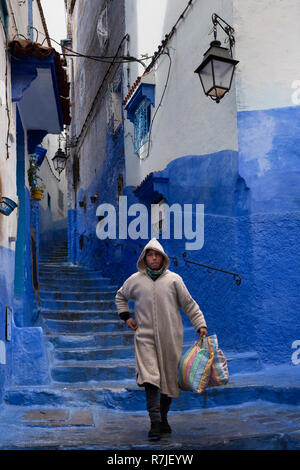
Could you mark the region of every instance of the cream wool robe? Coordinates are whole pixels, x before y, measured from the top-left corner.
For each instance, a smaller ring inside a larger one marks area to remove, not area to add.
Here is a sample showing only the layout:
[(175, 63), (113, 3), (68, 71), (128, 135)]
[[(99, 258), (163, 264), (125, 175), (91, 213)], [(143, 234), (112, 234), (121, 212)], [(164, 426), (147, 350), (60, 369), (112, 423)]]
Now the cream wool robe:
[[(179, 390), (177, 378), (178, 368), (182, 353), (183, 333), (183, 326), (179, 306), (189, 318), (196, 330), (202, 327), (206, 327), (205, 319), (197, 303), (193, 300), (182, 279), (179, 275), (168, 270), (170, 262), (160, 243), (154, 237), (144, 248), (137, 262), (138, 271), (129, 277), (118, 291), (116, 295), (116, 302), (118, 313), (129, 312), (128, 301), (133, 299), (135, 306), (135, 317), (138, 327), (135, 331), (135, 346), (136, 376), (137, 384), (141, 386), (146, 382), (150, 383), (158, 387), (162, 393), (172, 397), (179, 397)], [(164, 272), (154, 282), (147, 274), (145, 268), (144, 257), (147, 249), (154, 249), (163, 255)]]

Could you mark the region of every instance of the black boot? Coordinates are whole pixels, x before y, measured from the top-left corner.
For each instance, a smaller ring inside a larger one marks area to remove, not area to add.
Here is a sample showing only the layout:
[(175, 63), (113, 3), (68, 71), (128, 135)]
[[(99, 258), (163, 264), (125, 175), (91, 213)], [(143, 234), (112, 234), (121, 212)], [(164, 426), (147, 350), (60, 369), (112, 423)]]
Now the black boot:
[(161, 436), (160, 435), (160, 422), (158, 421), (154, 421), (156, 422), (151, 422), (151, 427), (149, 431), (148, 436), (149, 440), (159, 440)]
[(172, 430), (168, 422), (167, 417), (161, 419), (163, 420), (160, 423), (160, 430), (161, 434), (171, 434), (172, 432)]
[(161, 393), (160, 398), (160, 407), (161, 419), (160, 426), (161, 434), (171, 434), (172, 431), (167, 419), (167, 414), (170, 408), (172, 398), (166, 395)]

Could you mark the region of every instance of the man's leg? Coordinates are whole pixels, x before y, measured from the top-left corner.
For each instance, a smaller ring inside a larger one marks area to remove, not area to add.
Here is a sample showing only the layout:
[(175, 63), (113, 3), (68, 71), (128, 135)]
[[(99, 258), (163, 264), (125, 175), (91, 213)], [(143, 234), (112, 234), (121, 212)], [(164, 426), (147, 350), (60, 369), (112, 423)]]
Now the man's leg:
[(164, 433), (171, 433), (172, 431), (167, 420), (167, 416), (172, 400), (172, 398), (166, 395), (161, 393), (160, 398), (160, 404), (161, 422), (160, 427), (161, 425), (161, 432)]
[(151, 428), (148, 435), (150, 437), (148, 438), (159, 439), (160, 435), (160, 426), (161, 416), (159, 398), (159, 388), (149, 383), (145, 383), (145, 390), (146, 394), (147, 408), (149, 415), (151, 423)]

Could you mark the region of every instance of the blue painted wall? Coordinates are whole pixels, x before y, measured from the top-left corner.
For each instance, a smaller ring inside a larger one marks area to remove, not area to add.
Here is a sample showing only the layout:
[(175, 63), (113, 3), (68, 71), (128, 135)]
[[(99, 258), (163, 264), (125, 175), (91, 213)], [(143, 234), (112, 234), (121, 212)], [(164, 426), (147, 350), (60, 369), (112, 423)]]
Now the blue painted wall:
[(239, 172), (251, 188), (251, 213), (261, 212), (280, 213), (300, 210), (300, 188), (298, 183), (300, 175), (300, 108), (299, 106), (286, 108), (238, 112), (239, 150)]
[[(100, 247), (99, 240), (96, 236), (96, 226), (98, 222), (96, 212), (97, 206), (103, 202), (110, 203), (117, 207), (118, 195), (118, 176), (124, 173), (125, 163), (124, 158), (123, 135), (123, 129), (120, 125), (115, 133), (108, 132), (106, 138), (106, 155), (105, 162), (97, 172), (90, 186), (85, 190), (80, 188), (77, 195), (77, 201), (84, 201), (85, 206), (81, 207), (77, 203), (77, 210), (69, 210), (68, 214), (69, 224), (69, 260), (92, 267), (98, 267), (101, 262), (99, 249)], [(91, 203), (90, 196), (97, 192), (99, 193), (99, 200), (95, 203)]]
[(15, 296), (14, 319), (17, 326), (29, 326), (33, 324), (35, 320), (35, 314), (36, 296), (33, 289), (32, 280), (31, 245), (31, 237), (30, 226), (36, 231), (38, 224), (38, 208), (36, 204), (30, 200), (30, 193), (28, 189), (25, 185), (25, 162), (24, 139), (24, 132), (21, 120), (17, 112), (17, 189), (19, 201), (19, 210), (16, 247), (16, 254), (14, 263), (15, 269), (15, 273), (14, 288)]
[(251, 190), (251, 215), (249, 219), (238, 221), (241, 227), (240, 236), (250, 238), (243, 252), (240, 248), (240, 257), (251, 260), (249, 266), (252, 276), (250, 305), (256, 322), (255, 327), (257, 349), (268, 362), (291, 362), (291, 345), (294, 340), (300, 338), (299, 316), (300, 312), (299, 301), (300, 283), (299, 279), (300, 265), (299, 247), (300, 191), (299, 181), (300, 173), (300, 107), (286, 107), (288, 108), (238, 112), (239, 148), (239, 169)]
[[(10, 344), (6, 339), (6, 307), (13, 308), (13, 301), (14, 265), (14, 259), (15, 253), (14, 251), (4, 247), (0, 247), (0, 340), (4, 343), (5, 351), (5, 363), (0, 365), (0, 404), (2, 401), (2, 396), (3, 390), (9, 378), (11, 362), (11, 353)], [(4, 218), (5, 216), (0, 214), (0, 218)]]
[[(185, 250), (185, 240), (161, 240), (166, 252), (180, 261), (177, 267), (171, 262), (171, 268), (183, 277), (191, 293), (198, 302), (205, 315), (210, 333), (217, 333), (222, 349), (238, 352), (256, 350), (264, 363), (275, 363), (290, 362), (292, 342), (300, 336), (299, 319), (299, 253), (297, 240), (299, 231), (299, 212), (295, 211), (295, 199), (290, 198), (290, 211), (285, 197), (278, 189), (277, 182), (285, 180), (288, 187), (294, 176), (289, 181), (274, 170), (273, 189), (268, 185), (260, 187), (257, 181), (258, 177), (251, 179), (253, 169), (248, 164), (248, 174), (244, 173), (242, 178), (239, 166), (246, 168), (248, 163), (241, 160), (248, 147), (241, 141), (241, 152), (225, 151), (203, 156), (187, 156), (173, 160), (159, 176), (168, 178), (168, 183), (161, 186), (161, 192), (169, 205), (176, 203), (203, 203), (205, 207), (205, 243), (201, 250), (188, 252), (187, 258), (200, 263), (235, 272), (241, 275), (242, 283), (238, 287), (232, 276), (219, 272), (208, 273), (205, 268), (194, 266), (183, 261), (182, 254)], [(113, 241), (104, 242), (96, 239), (89, 255), (84, 261), (88, 264), (93, 257), (92, 265), (100, 269), (118, 286), (136, 270), (136, 262), (142, 247), (148, 240), (120, 240), (122, 246)], [(269, 196), (272, 191), (285, 201), (282, 212), (270, 204)], [(132, 187), (123, 190), (128, 196), (128, 205), (134, 202), (152, 203), (150, 190), (148, 200), (138, 200), (132, 192)], [(295, 158), (295, 152), (291, 150), (284, 153), (284, 167)], [(278, 142), (282, 142), (278, 135), (274, 142), (274, 154), (278, 156)], [(258, 200), (262, 206), (265, 199), (267, 209), (263, 212), (258, 210)], [(243, 124), (247, 127), (246, 116), (242, 116)], [(137, 245), (136, 253), (129, 245)], [(102, 252), (100, 263), (96, 261)]]

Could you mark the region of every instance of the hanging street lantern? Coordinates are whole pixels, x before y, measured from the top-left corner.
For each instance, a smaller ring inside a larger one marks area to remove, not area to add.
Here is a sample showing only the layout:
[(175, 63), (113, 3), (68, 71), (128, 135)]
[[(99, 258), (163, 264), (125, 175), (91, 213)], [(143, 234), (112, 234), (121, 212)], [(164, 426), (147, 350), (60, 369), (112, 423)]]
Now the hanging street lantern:
[(59, 174), (65, 169), (67, 158), (68, 158), (63, 150), (59, 147), (55, 155), (52, 159), (54, 167), (54, 168)]
[[(214, 36), (214, 41), (211, 42), (210, 47), (205, 53), (202, 63), (200, 65), (194, 72), (198, 74), (205, 94), (218, 103), (224, 96), (230, 90), (236, 65), (240, 62), (232, 58), (232, 46), (234, 45), (235, 41), (233, 34), (235, 30), (217, 15), (213, 14), (212, 16)], [(230, 50), (224, 47), (221, 47), (221, 42), (217, 40), (217, 32), (216, 28), (217, 24), (225, 31), (228, 36), (230, 46)], [(224, 28), (220, 21), (221, 21), (226, 24)]]

